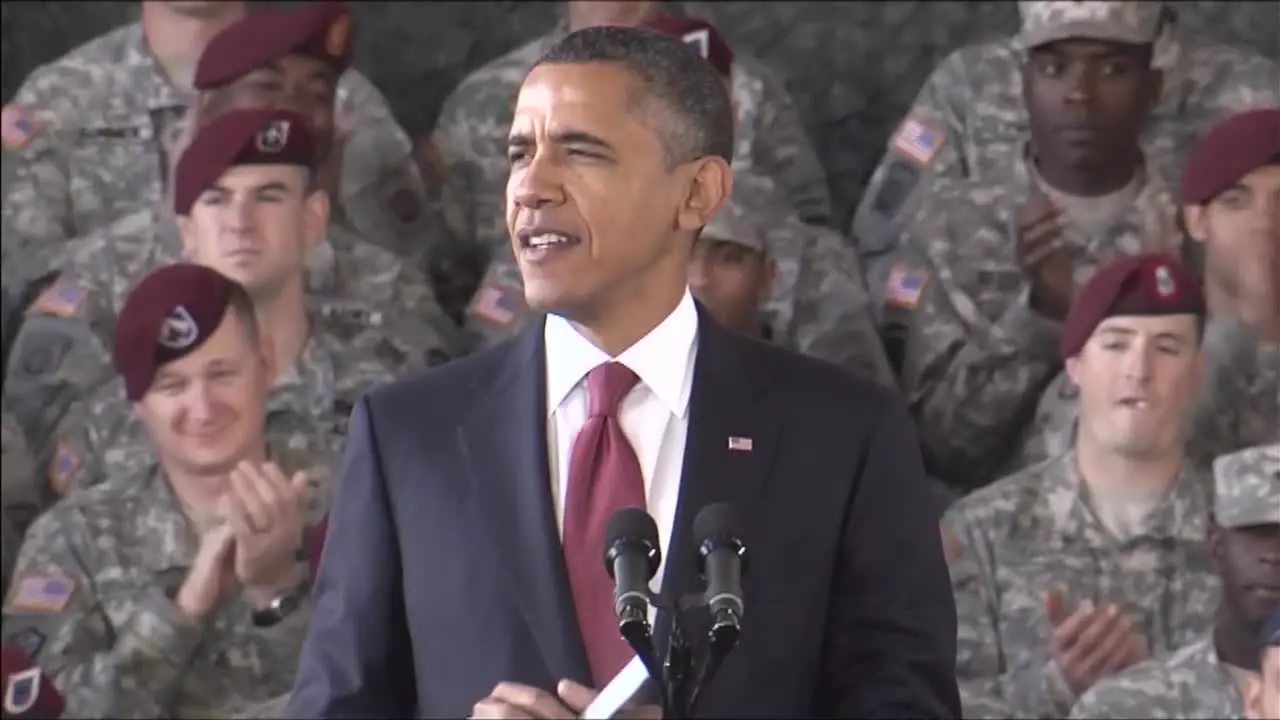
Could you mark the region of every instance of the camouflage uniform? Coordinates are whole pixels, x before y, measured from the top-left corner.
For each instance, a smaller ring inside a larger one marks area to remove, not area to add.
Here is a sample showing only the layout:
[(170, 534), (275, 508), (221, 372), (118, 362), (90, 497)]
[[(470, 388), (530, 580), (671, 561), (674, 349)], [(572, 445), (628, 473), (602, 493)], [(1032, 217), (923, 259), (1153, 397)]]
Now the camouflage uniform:
[[(895, 265), (886, 281), (886, 322), (906, 329), (902, 380), (920, 429), (922, 446), (930, 468), (944, 479), (964, 487), (981, 486), (999, 477), (1032, 417), (1036, 403), (1062, 366), (1058, 352), (1059, 323), (1036, 314), (1028, 305), (1029, 285), (1016, 259), (1015, 217), (1039, 183), (1025, 159), (1010, 182), (996, 186), (977, 181), (952, 181), (941, 185), (904, 233), (903, 262)], [(1170, 191), (1158, 176), (1147, 174), (1119, 194), (1109, 217), (1077, 217), (1065, 212), (1063, 237), (1072, 251), (1077, 283), (1081, 283), (1100, 266), (1120, 254), (1180, 249), (1174, 228), (1176, 208)]]
[[(798, 351), (837, 364), (866, 379), (894, 385), (894, 379), (869, 311), (868, 299), (854, 253), (838, 232), (800, 222), (780, 200), (774, 182), (758, 175), (735, 172), (734, 196), (728, 199), (720, 214), (703, 232), (718, 237), (725, 232), (714, 226), (751, 227), (753, 236), (763, 236), (763, 244), (752, 248), (766, 253), (778, 266), (770, 295), (763, 308), (772, 340)], [(522, 279), (509, 242), (492, 260), (481, 287), (468, 309), (467, 326), (478, 344), (491, 345), (516, 335), (530, 313), (524, 302)]]
[[(1018, 159), (1030, 126), (1022, 95), (1022, 57), (1011, 37), (966, 46), (950, 54), (929, 76), (874, 172), (857, 210), (850, 234), (855, 239), (873, 297), (880, 297), (889, 259), (900, 244), (901, 229), (926, 199), (937, 179), (966, 178), (998, 183)], [(1156, 64), (1165, 71), (1162, 100), (1146, 121), (1142, 137), (1144, 152), (1161, 173), (1178, 172), (1186, 152), (1214, 122), (1244, 109), (1280, 105), (1280, 63), (1244, 49), (1190, 36), (1174, 25), (1165, 25), (1157, 43)]]
[(1209, 628), (1220, 592), (1218, 579), (1211, 571), (1206, 541), (1209, 523), (1208, 484), (1188, 468), (1175, 481), (1169, 494), (1130, 537), (1118, 538), (1103, 526), (1084, 499), (1074, 453), (1068, 453), (1009, 477), (959, 500), (944, 516), (943, 531), (959, 618), (957, 676), (975, 702), (1003, 703), (1012, 717), (1062, 717), (1076, 701), (1049, 655), (1050, 626), (1041, 600), (1044, 592), (1059, 590), (1065, 607), (1073, 609), (1086, 599), (1096, 604), (1113, 603), (1134, 618), (1153, 655), (1182, 646)]
[[(1260, 344), (1253, 333), (1235, 322), (1211, 318), (1206, 326), (1204, 350), (1206, 369), (1196, 405), (1189, 423), (1187, 455), (1195, 462), (1207, 468), (1215, 457), (1280, 436), (1280, 345)], [(1078, 390), (1063, 372), (1050, 385), (1042, 396), (1032, 425), (1009, 469), (1026, 467), (1065, 450), (1073, 443), (1077, 410)]]
[(12, 417), (7, 414), (0, 414), (0, 509), (0, 521), (3, 531), (0, 566), (0, 594), (7, 589), (20, 544), (22, 531), (35, 516), (44, 503), (45, 498), (37, 479), (34, 460), (28, 452), (24, 437)]
[[(110, 352), (117, 314), (134, 283), (151, 269), (182, 259), (172, 214), (143, 209), (118, 220), (109, 231), (95, 233), (64, 247), (65, 269), (60, 279), (29, 308), (12, 348), (4, 397), (7, 407), (19, 418), (36, 457), (47, 457), (47, 441), (58, 418), (114, 376)], [(384, 248), (365, 241), (348, 229), (330, 224), (326, 242), (314, 247), (308, 258), (308, 290), (319, 309), (316, 322), (346, 336), (354, 336), (353, 324), (367, 324), (386, 341), (375, 345), (396, 371), (438, 365), (466, 352), (462, 331), (441, 310), (423, 273), (405, 265)]]
[[(505, 187), (509, 169), (506, 147), (515, 104), (522, 82), (539, 59), (566, 33), (563, 24), (558, 29), (478, 69), (463, 80), (446, 101), (433, 132), (433, 144), (440, 154), (442, 183), (455, 186), (446, 192), (452, 197), (470, 199), (469, 208), (452, 214), (451, 234), (467, 246), (500, 258), (510, 239), (505, 224)], [(773, 180), (790, 197), (799, 216), (808, 223), (830, 224), (830, 201), (825, 172), (807, 136), (795, 106), (779, 77), (761, 63), (738, 53), (733, 66), (731, 86), (737, 117), (734, 158), (735, 167), (750, 169)], [(473, 288), (480, 278), (470, 278)]]
[[(117, 475), (100, 486), (61, 501), (34, 523), (21, 550), (11, 594), (5, 604), (4, 644), (22, 648), (37, 661), (61, 691), (68, 717), (224, 717), (290, 690), (309, 612), (306, 605), (273, 627), (259, 628), (251, 623), (251, 606), (240, 596), (224, 601), (201, 623), (182, 617), (172, 601), (194, 560), (199, 543), (167, 483), (163, 469), (153, 463), (139, 474)], [(278, 450), (272, 454), (286, 471), (306, 470), (317, 485), (330, 486), (327, 458)], [(300, 547), (300, 572), (306, 577), (305, 555)]]
[[(397, 378), (396, 352), (378, 330), (365, 327), (359, 332), (334, 332), (328, 328), (342, 325), (331, 320), (313, 332), (296, 363), (275, 380), (267, 400), (266, 433), (276, 443), (297, 450), (311, 438), (324, 439), (316, 450), (335, 450), (340, 448), (349, 415), (360, 395)], [(133, 476), (153, 457), (149, 439), (125, 397), (121, 380), (115, 379), (86, 400), (75, 414), (66, 417), (55, 432), (56, 448), (49, 466), (48, 481), (56, 488), (66, 491), (82, 489), (102, 482), (105, 472)]]
[[(12, 104), (22, 108), (31, 126), (30, 137), (17, 153), (3, 202), (3, 259), (18, 285), (50, 270), (50, 255), (60, 244), (108, 226), (129, 213), (164, 204), (167, 173), (192, 96), (173, 87), (147, 47), (140, 24), (132, 23), (100, 36), (58, 60), (35, 70), (16, 94)], [(404, 246), (418, 247), (430, 236), (424, 193), (407, 136), (395, 123), (385, 100), (369, 82), (353, 70), (342, 75), (337, 90), (337, 120), (343, 129), (343, 166), (335, 213), (349, 219), (363, 234), (398, 251)]]
[[(1242, 718), (1245, 707), (1237, 670), (1219, 659), (1211, 630), (1192, 644), (1167, 657), (1148, 662), (1100, 682), (1085, 694), (1072, 711), (1071, 718), (1099, 718)], [(1215, 463), (1216, 490), (1214, 515), (1219, 525), (1230, 528), (1280, 524), (1280, 443), (1253, 447), (1219, 458)]]

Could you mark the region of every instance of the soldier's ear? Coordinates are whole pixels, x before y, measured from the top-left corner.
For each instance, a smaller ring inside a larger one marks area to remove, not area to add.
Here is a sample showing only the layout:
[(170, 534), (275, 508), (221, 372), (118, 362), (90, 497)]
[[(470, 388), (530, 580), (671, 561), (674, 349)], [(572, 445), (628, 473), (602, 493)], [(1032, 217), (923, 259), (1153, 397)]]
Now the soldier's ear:
[(1202, 244), (1206, 241), (1208, 233), (1207, 206), (1195, 205), (1185, 205), (1182, 209), (1183, 223), (1190, 238), (1196, 242)]
[(308, 247), (313, 247), (324, 240), (331, 213), (331, 203), (329, 193), (322, 188), (312, 187), (304, 201), (304, 209), (305, 237)]
[(181, 215), (177, 217), (177, 224), (182, 242), (183, 257), (188, 260), (193, 259), (196, 251), (196, 230), (194, 224), (189, 215)]

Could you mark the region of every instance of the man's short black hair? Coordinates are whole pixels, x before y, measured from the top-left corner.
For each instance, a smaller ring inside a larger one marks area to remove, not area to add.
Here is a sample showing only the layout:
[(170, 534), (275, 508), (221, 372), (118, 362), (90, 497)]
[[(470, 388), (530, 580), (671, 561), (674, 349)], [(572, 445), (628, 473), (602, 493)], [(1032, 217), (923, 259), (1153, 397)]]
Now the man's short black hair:
[(657, 129), (664, 145), (667, 164), (671, 166), (703, 157), (716, 156), (730, 163), (733, 154), (734, 113), (731, 99), (722, 79), (709, 62), (676, 38), (648, 29), (611, 26), (598, 26), (571, 33), (555, 44), (537, 64), (613, 63), (623, 68), (635, 77), (641, 87), (635, 102), (647, 110), (657, 109), (663, 120)]

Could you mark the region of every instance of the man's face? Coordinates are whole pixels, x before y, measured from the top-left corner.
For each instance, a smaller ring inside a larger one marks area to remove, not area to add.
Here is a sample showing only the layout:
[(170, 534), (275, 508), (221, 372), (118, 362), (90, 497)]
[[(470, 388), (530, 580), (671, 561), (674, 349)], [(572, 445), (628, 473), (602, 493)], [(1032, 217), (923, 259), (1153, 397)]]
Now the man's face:
[(335, 130), (334, 112), (337, 78), (331, 68), (319, 59), (304, 55), (291, 55), (271, 62), (234, 81), (216, 92), (225, 94), (225, 109), (286, 109), (300, 113), (309, 119), (312, 132), (320, 148), (319, 157), (326, 157), (332, 144)]
[(1280, 523), (1240, 528), (1216, 528), (1211, 539), (1211, 550), (1216, 570), (1222, 580), (1225, 601), (1238, 616), (1258, 629), (1270, 615), (1280, 611)]
[(1079, 388), (1079, 428), (1096, 442), (1121, 455), (1136, 458), (1157, 457), (1177, 450), (1181, 445), (1183, 427), (1201, 372), (1197, 318), (1189, 315), (1145, 317), (1114, 317), (1104, 320), (1095, 331), (1079, 355), (1068, 360), (1066, 368), (1071, 379)]
[(1161, 74), (1150, 67), (1151, 47), (1080, 39), (1070, 39), (1032, 48), (1023, 70), (1023, 93), (1036, 152), (1065, 166), (1088, 171), (1107, 167), (1118, 158), (1130, 159), (1146, 116), (1159, 94)]
[(653, 0), (569, 0), (567, 4), (569, 27), (571, 32), (595, 26), (620, 26), (635, 27), (641, 25), (658, 11), (660, 3)]
[(668, 169), (661, 138), (652, 124), (659, 111), (636, 105), (638, 89), (625, 69), (608, 63), (543, 64), (531, 71), (518, 96), (508, 147), (510, 170), (506, 192), (506, 220), (530, 307), (587, 321), (606, 307), (642, 301), (652, 283), (684, 277), (689, 250), (675, 234), (684, 229), (691, 235), (717, 209), (730, 188), (696, 191), (702, 164), (722, 161), (703, 158)]
[(230, 169), (195, 201), (188, 217), (179, 219), (188, 259), (212, 268), (244, 285), (256, 299), (271, 299), (290, 282), (300, 282), (305, 270), (307, 253), (323, 236), (328, 211), (326, 196), (322, 191), (308, 192), (308, 170), (299, 167), (286, 165), (241, 165)]
[(1221, 289), (1228, 297), (1241, 299), (1247, 303), (1252, 299), (1280, 303), (1280, 292), (1275, 291), (1280, 284), (1280, 165), (1270, 165), (1249, 173), (1237, 184), (1219, 195), (1206, 205), (1183, 207), (1186, 224), (1192, 237), (1204, 245), (1207, 281)]
[(760, 308), (768, 296), (774, 273), (774, 264), (765, 254), (742, 244), (703, 236), (696, 242), (688, 271), (689, 286), (694, 296), (702, 302), (715, 320), (724, 326), (746, 334), (759, 335)]
[(247, 456), (262, 439), (266, 400), (271, 376), (270, 362), (261, 339), (251, 336), (252, 329), (235, 310), (227, 312), (216, 332), (192, 353), (163, 367), (145, 396), (135, 404), (135, 411), (153, 439), (160, 457), (167, 464), (191, 475), (222, 475)]

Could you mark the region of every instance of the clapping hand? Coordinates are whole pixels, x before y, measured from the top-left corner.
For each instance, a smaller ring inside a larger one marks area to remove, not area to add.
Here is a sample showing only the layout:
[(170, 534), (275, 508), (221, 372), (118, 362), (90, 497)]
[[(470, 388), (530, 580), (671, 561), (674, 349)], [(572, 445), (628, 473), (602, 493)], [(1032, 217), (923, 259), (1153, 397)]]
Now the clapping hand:
[(225, 512), (235, 537), (236, 548), (234, 568), (236, 577), (258, 604), (268, 602), (282, 592), (293, 589), (299, 582), (297, 553), (302, 541), (304, 526), (304, 504), (307, 487), (307, 476), (300, 471), (289, 478), (272, 462), (260, 464), (245, 461), (230, 472), (230, 490), (225, 499)]

